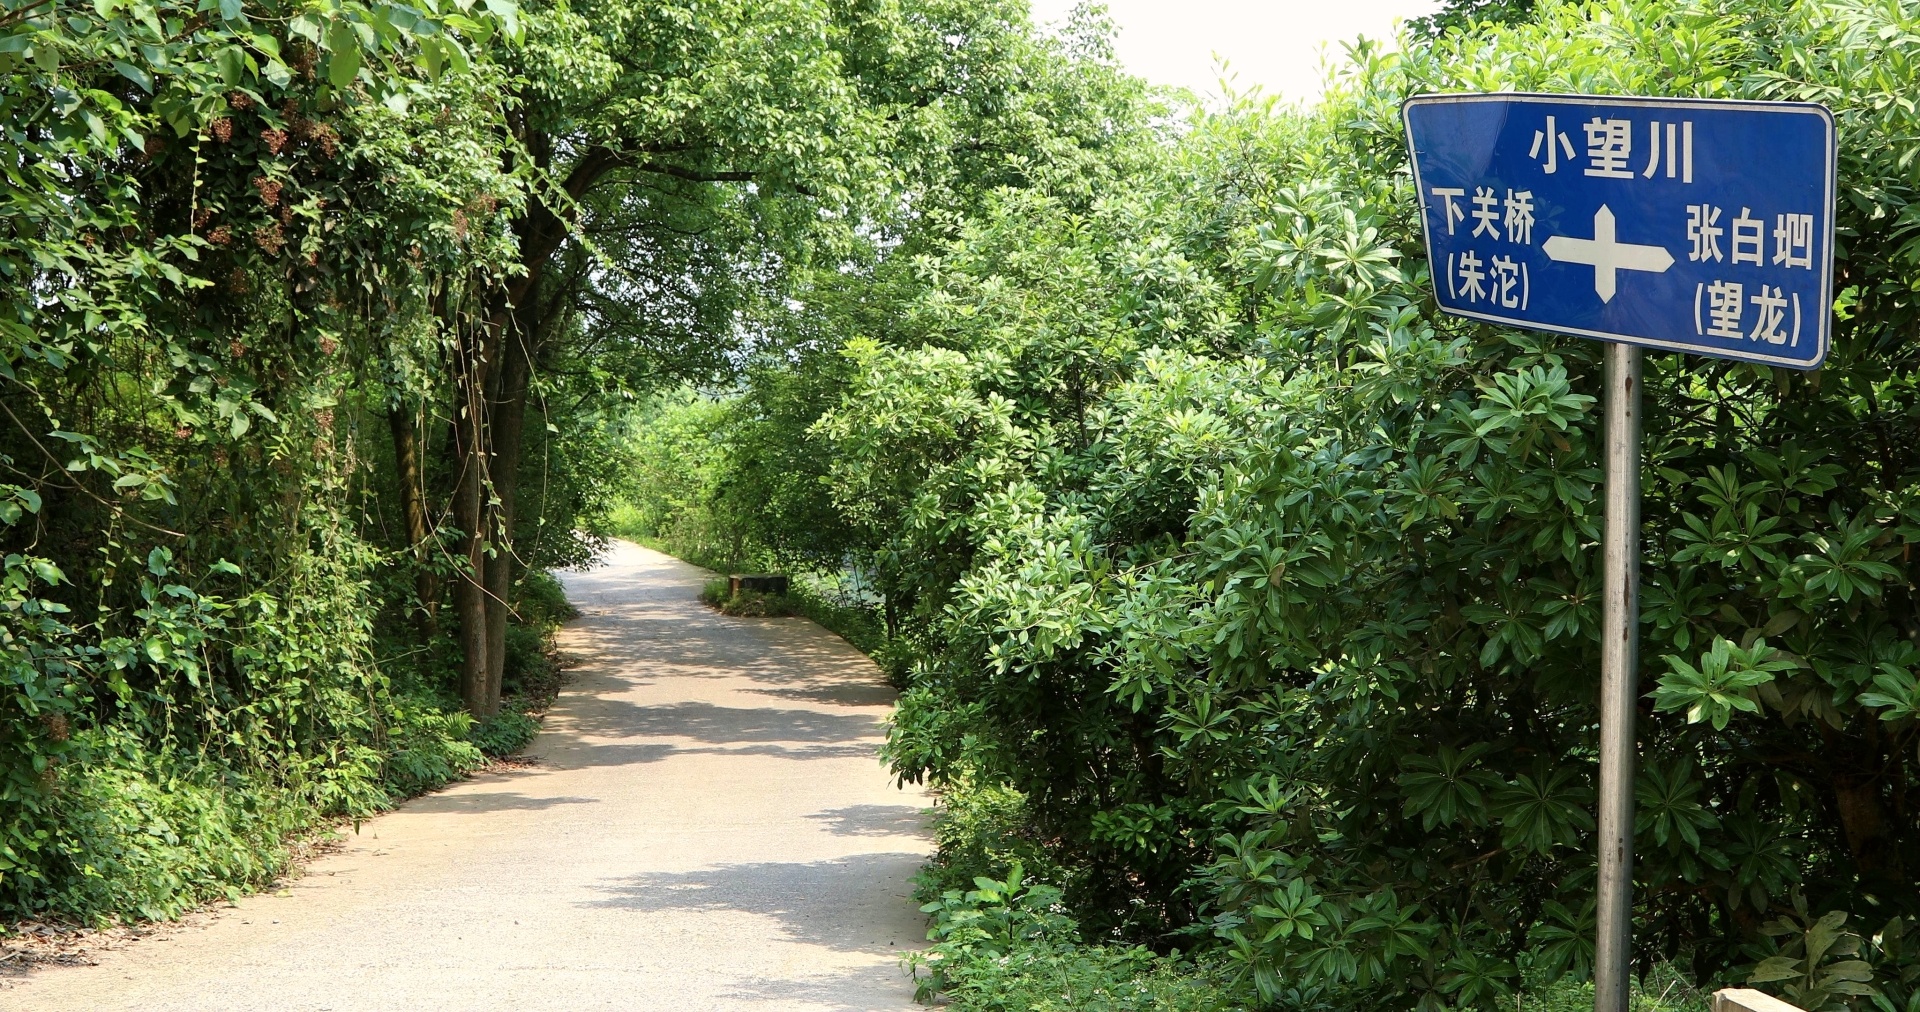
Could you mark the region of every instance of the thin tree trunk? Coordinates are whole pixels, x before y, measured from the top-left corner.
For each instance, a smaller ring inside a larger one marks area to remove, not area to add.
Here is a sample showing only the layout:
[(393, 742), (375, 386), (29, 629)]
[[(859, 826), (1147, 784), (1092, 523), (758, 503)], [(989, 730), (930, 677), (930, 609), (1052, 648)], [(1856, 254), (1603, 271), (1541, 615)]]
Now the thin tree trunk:
[(1881, 781), (1865, 776), (1840, 775), (1834, 778), (1831, 785), (1846, 842), (1859, 874), (1870, 882), (1898, 879), (1903, 873), (1898, 851), (1887, 821), (1881, 795)]
[[(462, 403), (483, 404), (493, 415), (479, 423), (484, 442), (478, 451), (488, 471), (484, 494), (476, 485), (473, 506), (493, 549), (483, 560), (477, 548), (468, 554), (482, 583), (471, 588), (477, 598), (470, 606), (461, 605), (462, 642), (467, 645), (476, 634), (479, 642), (467, 654), (483, 657), (476, 688), (486, 702), (488, 716), (497, 711), (500, 701), (513, 566), (512, 541), (523, 430), (533, 355), (556, 316), (552, 307), (538, 308), (541, 284), (551, 261), (569, 233), (568, 223), (543, 201), (535, 200), (513, 227), (520, 241), (524, 273), (506, 283), (488, 318), (488, 352), (471, 386), (474, 398)], [(572, 170), (563, 188), (576, 199), (621, 161), (619, 154), (606, 149), (597, 149)], [(551, 138), (516, 121), (516, 131), (535, 165), (543, 169), (551, 164)], [(463, 689), (472, 667), (463, 662)], [(489, 378), (485, 370), (490, 367), (498, 372)]]
[(524, 331), (512, 327), (503, 343), (498, 394), (490, 420), (493, 453), (491, 462), (493, 497), (496, 502), (494, 552), (488, 559), (485, 573), (489, 693), (493, 707), (498, 708), (502, 691), (506, 632), (510, 616), (509, 597), (516, 561), (512, 547), (525, 414), (531, 368), (528, 350), (523, 342)]
[[(499, 706), (503, 680), (506, 633), (511, 612), (509, 598), (514, 572), (513, 534), (527, 397), (535, 348), (546, 336), (545, 327), (553, 318), (551, 307), (540, 307), (541, 283), (551, 260), (569, 231), (565, 222), (542, 201), (536, 200), (513, 226), (520, 241), (524, 273), (505, 284), (489, 315), (489, 332), (496, 349), (488, 358), (497, 370), (489, 387), (491, 417), (488, 422), (491, 474), (493, 551), (485, 566), (487, 669), (488, 695), (495, 710)], [(551, 161), (551, 139), (541, 132), (525, 132), (521, 138), (535, 165), (544, 169)], [(593, 178), (607, 170), (596, 167)]]
[(438, 636), (437, 611), (439, 603), (439, 583), (430, 566), (426, 548), (427, 528), (423, 481), (415, 427), (411, 413), (396, 405), (388, 411), (388, 418), (393, 442), (405, 533), (414, 559), (416, 592), (419, 608), (414, 617), (423, 642), (432, 642)]
[(488, 514), (486, 507), (486, 354), (474, 345), (475, 334), (465, 322), (459, 325), (455, 357), (457, 374), (453, 448), (456, 474), (453, 498), (453, 517), (461, 532), (465, 566), (454, 585), (453, 600), (458, 619), (461, 650), (461, 694), (466, 708), (475, 718), (484, 719), (495, 714), (494, 702), (490, 694), (486, 593), (483, 585)]

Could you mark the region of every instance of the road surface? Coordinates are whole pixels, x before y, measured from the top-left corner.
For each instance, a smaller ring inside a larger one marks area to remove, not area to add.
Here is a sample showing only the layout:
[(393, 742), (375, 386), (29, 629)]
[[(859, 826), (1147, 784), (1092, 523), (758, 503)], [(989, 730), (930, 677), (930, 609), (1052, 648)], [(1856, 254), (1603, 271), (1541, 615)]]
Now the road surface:
[(0, 1009), (42, 1012), (521, 1010), (782, 1010), (836, 1012), (914, 1009), (899, 955), (920, 943), (926, 929), (910, 897), (912, 876), (928, 852), (921, 794), (897, 790), (874, 756), (893, 695), (872, 663), (837, 637), (802, 619), (744, 619), (719, 616), (695, 600), (707, 572), (631, 544), (618, 543), (596, 569), (561, 577), (582, 616), (560, 632), (560, 648), (581, 661), (528, 751), (536, 765), (465, 781), (365, 824), (341, 851), (319, 859), (281, 890), (248, 898), (195, 926), (99, 954), (97, 966), (42, 968), (0, 984)]

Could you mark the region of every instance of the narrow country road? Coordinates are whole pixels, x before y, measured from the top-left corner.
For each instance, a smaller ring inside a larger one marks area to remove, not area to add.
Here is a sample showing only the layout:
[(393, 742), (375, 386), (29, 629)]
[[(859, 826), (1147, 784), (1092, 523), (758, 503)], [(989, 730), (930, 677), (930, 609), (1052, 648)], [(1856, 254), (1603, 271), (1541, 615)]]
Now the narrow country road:
[(897, 791), (874, 756), (892, 694), (870, 661), (835, 636), (802, 619), (736, 619), (717, 615), (695, 599), (706, 572), (634, 545), (619, 542), (597, 569), (562, 577), (582, 615), (561, 633), (561, 648), (582, 660), (528, 752), (535, 766), (463, 782), (372, 821), (279, 892), (250, 897), (198, 927), (100, 954), (97, 966), (40, 969), (0, 991), (0, 1009), (42, 1012), (537, 1010), (903, 1010), (915, 1008), (899, 956), (923, 939), (923, 921), (910, 899), (910, 879), (928, 851), (918, 793)]

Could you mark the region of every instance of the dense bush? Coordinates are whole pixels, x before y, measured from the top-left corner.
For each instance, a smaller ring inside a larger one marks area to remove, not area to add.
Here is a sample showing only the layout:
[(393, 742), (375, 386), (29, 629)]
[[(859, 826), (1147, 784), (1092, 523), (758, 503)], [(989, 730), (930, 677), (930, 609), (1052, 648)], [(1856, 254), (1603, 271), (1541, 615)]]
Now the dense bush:
[[(1599, 351), (1594, 344), (1470, 324), (1435, 312), (1400, 122), (1400, 102), (1419, 91), (1507, 90), (1794, 99), (1826, 102), (1840, 124), (1840, 255), (1834, 355), (1810, 376), (1675, 355), (1648, 359), (1636, 935), (1641, 969), (1669, 959), (1699, 981), (1755, 981), (1819, 1007), (1920, 1009), (1906, 925), (1920, 910), (1912, 879), (1920, 863), (1920, 658), (1911, 545), (1920, 539), (1915, 441), (1913, 160), (1920, 10), (1907, 3), (1622, 0), (1536, 6), (1530, 21), (1453, 30), (1394, 54), (1361, 45), (1322, 106), (1303, 116), (1247, 99), (1140, 142), (1156, 157), (1112, 162), (1125, 181), (1090, 200), (1041, 180), (995, 191), (872, 270), (865, 303), (848, 306), (823, 282), (808, 335), (838, 329), (836, 360), (808, 341), (752, 387), (812, 388), (806, 408), (770, 414), (821, 469), (812, 493), (830, 498), (833, 543), (857, 545), (911, 673), (887, 753), (904, 778), (1006, 787), (1026, 799), (1027, 832), (1061, 865), (1052, 884), (1085, 937), (1220, 950), (1270, 1003), (1433, 1009), (1506, 1003), (1516, 986), (1585, 977), (1591, 961)], [(808, 542), (775, 518), (751, 534), (774, 547)], [(718, 489), (734, 478), (723, 451), (707, 478)]]
[(0, 691), (0, 916), (166, 916), (207, 897), (269, 881), (285, 864), (284, 838), (327, 815), (362, 816), (477, 763), (464, 724), (391, 684), (376, 631), (383, 550), (367, 522), (364, 425), (384, 367), (419, 349), (429, 286), (489, 269), (504, 249), (497, 227), (454, 235), (464, 207), (508, 201), (514, 188), (490, 153), (501, 119), (478, 95), (498, 82), (498, 69), (469, 58), (514, 26), (509, 3), (400, 18), (384, 5), (280, 6), (137, 3), (10, 5), (0, 23), (0, 96), (9, 184), (0, 227), (0, 460), (8, 474), (0, 516), (6, 559), (4, 691)]
[(0, 917), (153, 915), (271, 877), (283, 861), (282, 837), (325, 816), (360, 817), (524, 742), (556, 678), (544, 637), (563, 604), (539, 571), (591, 559), (631, 478), (618, 416), (634, 397), (735, 372), (760, 312), (785, 311), (797, 277), (857, 276), (918, 215), (1027, 178), (1037, 157), (1098, 185), (1111, 108), (1127, 96), (1094, 89), (1080, 106), (1077, 57), (1034, 31), (1019, 0), (928, 0), (874, 5), (783, 0), (537, 1), (103, 0), (90, 4), (0, 1), (0, 156), (0, 581)]

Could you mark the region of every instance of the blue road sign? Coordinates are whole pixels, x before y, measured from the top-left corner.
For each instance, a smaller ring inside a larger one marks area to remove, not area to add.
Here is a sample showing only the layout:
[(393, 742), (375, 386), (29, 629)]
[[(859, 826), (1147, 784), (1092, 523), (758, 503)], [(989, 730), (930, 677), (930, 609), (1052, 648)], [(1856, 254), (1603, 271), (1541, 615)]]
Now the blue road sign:
[(1800, 369), (1815, 369), (1826, 356), (1830, 340), (1836, 138), (1830, 111), (1814, 104), (1550, 95), (1464, 94), (1413, 97), (1403, 111), (1424, 218), (1427, 250), (1439, 303), (1449, 313), (1507, 325)]

